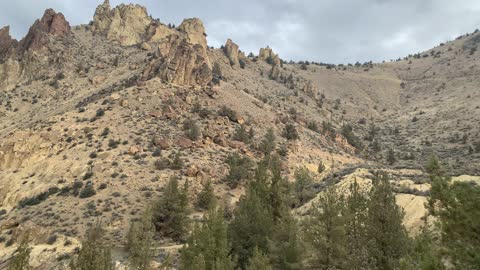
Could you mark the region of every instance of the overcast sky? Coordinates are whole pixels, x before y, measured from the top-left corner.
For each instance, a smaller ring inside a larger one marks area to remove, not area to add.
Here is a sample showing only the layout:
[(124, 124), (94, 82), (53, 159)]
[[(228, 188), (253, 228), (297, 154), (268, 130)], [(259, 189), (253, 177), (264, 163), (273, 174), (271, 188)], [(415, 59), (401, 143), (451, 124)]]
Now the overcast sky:
[[(428, 49), (442, 42), (453, 39), (457, 36), (480, 28), (480, 0), (246, 0), (123, 0), (111, 0), (111, 5), (132, 2), (146, 6), (150, 14), (165, 23), (180, 24), (183, 18), (198, 17), (205, 23), (209, 45), (218, 47), (230, 38), (239, 45), (241, 50), (257, 54), (260, 47), (269, 45), (285, 60), (307, 60), (334, 63), (340, 63), (389, 60)], [(51, 7), (63, 13), (71, 25), (85, 24), (92, 20), (95, 7), (104, 0), (19, 0), (11, 1), (1, 0), (0, 5), (0, 26), (10, 25), (12, 34), (18, 39), (24, 36), (35, 19), (42, 16), (44, 9)]]

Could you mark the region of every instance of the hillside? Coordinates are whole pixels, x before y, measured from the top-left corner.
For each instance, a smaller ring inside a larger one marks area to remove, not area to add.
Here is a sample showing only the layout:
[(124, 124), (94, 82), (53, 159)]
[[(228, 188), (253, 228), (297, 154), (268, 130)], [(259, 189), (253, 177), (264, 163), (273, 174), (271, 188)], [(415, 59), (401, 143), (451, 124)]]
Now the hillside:
[[(4, 267), (18, 245), (17, 239), (27, 232), (34, 238), (30, 263), (37, 269), (63, 269), (68, 265), (67, 254), (73, 254), (88, 227), (100, 219), (107, 232), (107, 241), (113, 248), (113, 255), (119, 265), (125, 262), (124, 242), (131, 220), (140, 217), (146, 207), (162, 195), (166, 184), (173, 175), (190, 184), (189, 198), (193, 202), (207, 180), (212, 181), (216, 198), (233, 207), (244, 193), (246, 180), (233, 187), (225, 180), (229, 172), (228, 156), (236, 153), (259, 162), (264, 156), (261, 142), (268, 130), (273, 129), (281, 159), (282, 175), (293, 181), (296, 169), (306, 167), (315, 181), (315, 193), (319, 194), (329, 185), (345, 186), (353, 179), (372, 179), (371, 170), (382, 169), (390, 174), (397, 193), (397, 203), (405, 209), (404, 225), (414, 234), (420, 226), (429, 185), (425, 164), (432, 155), (438, 156), (450, 173), (462, 181), (480, 181), (480, 128), (478, 124), (480, 117), (480, 52), (475, 50), (480, 42), (480, 33), (469, 34), (420, 54), (393, 62), (335, 66), (285, 62), (269, 48), (262, 48), (257, 55), (245, 55), (233, 41), (228, 40), (223, 48), (209, 48), (202, 21), (188, 18), (175, 28), (150, 17), (145, 8), (137, 5), (110, 7), (108, 0), (97, 8), (93, 22), (87, 25), (71, 26), (61, 13), (50, 10), (33, 24), (27, 36), (18, 42), (10, 37), (8, 27), (0, 29), (0, 211), (0, 269)], [(182, 246), (180, 242), (158, 236), (159, 254), (174, 253)], [(285, 128), (294, 125), (299, 139), (285, 139)], [(197, 209), (190, 215), (194, 220), (201, 220), (204, 212)], [(308, 203), (292, 211), (301, 213), (309, 207)], [(395, 158), (394, 163), (387, 160), (391, 149)], [(320, 163), (326, 167), (320, 173), (317, 169)], [(352, 129), (350, 133), (344, 132), (347, 123)]]

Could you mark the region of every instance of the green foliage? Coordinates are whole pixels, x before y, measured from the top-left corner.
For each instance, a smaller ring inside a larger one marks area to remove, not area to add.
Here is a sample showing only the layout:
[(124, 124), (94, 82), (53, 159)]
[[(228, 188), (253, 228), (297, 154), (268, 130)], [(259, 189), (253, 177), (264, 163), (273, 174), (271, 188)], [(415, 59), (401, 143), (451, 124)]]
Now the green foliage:
[(308, 170), (304, 167), (303, 167), (296, 170), (294, 174), (295, 179), (294, 188), (296, 200), (295, 205), (296, 207), (300, 206), (304, 204), (310, 200), (315, 197), (316, 194), (313, 188), (313, 178)]
[(364, 146), (363, 145), (360, 139), (353, 133), (353, 129), (351, 125), (347, 124), (346, 124), (342, 127), (341, 132), (342, 136), (344, 136), (349, 144), (356, 148), (356, 149), (360, 149)]
[(431, 175), (432, 181), (431, 196), (429, 202), (429, 208), (432, 214), (440, 220), (439, 228), (441, 233), (441, 242), (443, 247), (446, 251), (444, 255), (446, 260), (452, 263), (456, 269), (476, 269), (480, 264), (480, 239), (478, 236), (478, 230), (480, 222), (480, 191), (480, 187), (476, 184), (465, 182), (457, 182), (451, 183), (451, 179), (445, 176), (437, 175)]
[(251, 176), (250, 172), (253, 166), (253, 162), (246, 156), (242, 157), (236, 153), (227, 156), (226, 162), (229, 167), (229, 173), (226, 177), (226, 181), (228, 185), (232, 188), (236, 188), (241, 181), (249, 179)]
[(16, 250), (13, 255), (8, 265), (8, 266), (7, 270), (28, 270), (33, 268), (29, 265), (29, 263), (31, 249), (29, 245), (29, 241), (28, 236), (25, 236)]
[(339, 195), (334, 187), (329, 187), (326, 191), (320, 198), (318, 203), (313, 206), (311, 217), (308, 219), (305, 227), (306, 235), (310, 245), (312, 256), (310, 260), (310, 265), (315, 269), (340, 269), (344, 268), (346, 260), (345, 261), (346, 252), (345, 245), (346, 241), (345, 222), (345, 216), (343, 215), (344, 207), (344, 200)]
[(270, 127), (261, 142), (259, 146), (260, 150), (264, 153), (265, 156), (269, 156), (272, 153), (276, 146), (276, 140), (273, 129), (271, 128)]
[(324, 163), (322, 162), (324, 161), (320, 161), (318, 167), (317, 166), (317, 171), (319, 174), (323, 173), (326, 169), (326, 167)]
[(372, 182), (373, 185), (369, 195), (370, 198), (367, 205), (367, 216), (365, 225), (368, 242), (368, 252), (371, 263), (375, 268), (384, 269), (395, 269), (399, 267), (400, 260), (407, 255), (409, 246), (409, 239), (406, 231), (402, 223), (404, 214), (402, 209), (396, 204), (395, 197), (390, 184), (385, 174), (377, 172)]
[(218, 112), (219, 115), (225, 117), (229, 118), (230, 121), (236, 122), (238, 118), (236, 117), (238, 117), (236, 112), (230, 108), (226, 107), (227, 106), (222, 106), (220, 110)]
[(182, 157), (180, 152), (176, 152), (172, 161), (169, 165), (169, 168), (173, 170), (181, 170), (183, 168), (184, 164)]
[(425, 168), (428, 174), (432, 176), (440, 176), (444, 175), (445, 172), (443, 170), (438, 159), (434, 156), (433, 156), (429, 159), (428, 163)]
[(140, 220), (132, 223), (130, 227), (129, 231), (127, 235), (127, 246), (129, 254), (128, 261), (129, 259), (129, 269), (142, 270), (146, 270), (151, 269), (150, 263), (153, 258), (154, 254), (154, 239), (155, 229), (154, 225), (152, 221), (152, 210), (149, 208), (146, 209)]
[(70, 266), (72, 270), (113, 270), (114, 268), (111, 255), (110, 248), (104, 243), (103, 239), (104, 235), (104, 231), (99, 222), (97, 224), (87, 230), (86, 236), (82, 243), (77, 260), (72, 259)]
[(234, 266), (229, 254), (227, 235), (227, 224), (223, 216), (223, 211), (215, 209), (213, 206), (205, 217), (204, 224), (200, 226), (196, 226), (188, 240), (186, 246), (185, 244), (181, 251), (180, 264), (180, 270), (195, 270), (199, 269), (214, 270), (225, 270), (234, 269)]
[(283, 131), (283, 136), (288, 140), (297, 140), (299, 139), (299, 135), (295, 127), (292, 123), (290, 123), (286, 125)]
[(317, 123), (314, 121), (312, 121), (307, 124), (307, 128), (315, 132), (319, 132), (319, 129)]
[(195, 121), (191, 119), (188, 119), (183, 122), (183, 128), (186, 136), (190, 139), (194, 141), (198, 140), (200, 138), (201, 134), (201, 133), (200, 129), (198, 125)]
[(196, 205), (201, 209), (205, 209), (203, 210), (209, 209), (214, 205), (215, 205), (216, 200), (213, 186), (210, 180), (207, 180), (203, 186), (203, 188), (199, 194), (198, 193), (197, 198)]
[(180, 190), (178, 186), (178, 181), (176, 177), (171, 177), (165, 188), (163, 195), (157, 203), (154, 208), (153, 218), (156, 229), (161, 235), (170, 237), (175, 240), (184, 240), (188, 231), (189, 222), (188, 213), (189, 215), (188, 198), (188, 182), (185, 182), (183, 190)]
[(251, 138), (249, 133), (246, 129), (244, 125), (239, 125), (241, 126), (237, 127), (233, 136), (233, 139), (239, 141), (243, 142), (247, 144), (250, 142)]
[(246, 270), (273, 270), (272, 266), (269, 260), (269, 257), (263, 253), (256, 247), (255, 246), (252, 256), (249, 260)]
[(396, 162), (396, 158), (394, 149), (393, 148), (389, 148), (388, 152), (387, 153), (387, 162), (391, 165), (392, 165)]
[(94, 196), (96, 193), (95, 188), (94, 190), (93, 184), (87, 184), (89, 185), (85, 185), (85, 187), (81, 190), (79, 194), (79, 198), (88, 198)]

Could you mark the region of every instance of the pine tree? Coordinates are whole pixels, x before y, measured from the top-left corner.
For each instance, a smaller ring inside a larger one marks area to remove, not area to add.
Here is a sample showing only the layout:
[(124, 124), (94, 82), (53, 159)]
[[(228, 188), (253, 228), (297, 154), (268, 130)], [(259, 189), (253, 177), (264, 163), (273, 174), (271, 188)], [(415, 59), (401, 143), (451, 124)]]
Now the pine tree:
[(204, 224), (200, 226), (196, 226), (191, 236), (188, 238), (187, 243), (183, 248), (181, 252), (181, 258), (180, 269), (187, 270), (191, 269), (192, 270), (202, 269), (211, 270), (224, 270), (233, 269), (233, 263), (229, 255), (227, 235), (227, 225), (224, 219), (222, 211), (213, 207), (205, 217)]
[(299, 238), (299, 232), (296, 220), (294, 218), (291, 214), (286, 214), (279, 219), (275, 225), (273, 232), (272, 239), (269, 245), (269, 250), (272, 263), (275, 269), (294, 270), (303, 269), (303, 260), (304, 248), (302, 243)]
[(403, 263), (409, 266), (404, 268), (411, 269), (434, 270), (440, 270), (445, 269), (444, 265), (441, 258), (440, 244), (438, 240), (438, 233), (431, 228), (428, 222), (428, 214), (423, 218), (424, 222), (419, 234), (415, 238), (413, 242), (413, 248), (411, 254), (411, 262)]
[(255, 246), (252, 257), (250, 259), (246, 268), (246, 270), (273, 270), (273, 269), (269, 260), (268, 256), (259, 251), (260, 250), (256, 247)]
[(155, 206), (154, 213), (154, 223), (157, 230), (164, 236), (168, 236), (177, 241), (180, 240), (184, 240), (188, 230), (189, 222), (188, 213), (189, 215), (188, 198), (188, 182), (185, 182), (183, 191), (180, 190), (178, 186), (178, 181), (176, 177), (171, 177), (162, 196)]
[(452, 183), (451, 179), (443, 174), (443, 170), (438, 165), (438, 170), (432, 170), (433, 174), (431, 176), (432, 181), (431, 194), (428, 205), (431, 214), (439, 219), (439, 227), (441, 234), (441, 242), (442, 246), (445, 250), (445, 259), (451, 263), (457, 269), (477, 269), (480, 265), (480, 240), (479, 236), (480, 212), (480, 188), (477, 184), (465, 182), (456, 182)]
[(112, 260), (110, 248), (104, 243), (103, 239), (104, 235), (104, 231), (99, 222), (97, 224), (87, 230), (86, 237), (82, 242), (81, 248), (78, 257), (76, 261), (72, 259), (70, 266), (72, 270), (113, 270), (114, 268)]
[(402, 224), (404, 214), (402, 209), (396, 204), (395, 197), (390, 184), (385, 174), (376, 172), (372, 182), (373, 186), (370, 192), (369, 200), (367, 206), (367, 218), (365, 226), (368, 242), (368, 251), (369, 257), (374, 268), (389, 270), (398, 268), (401, 258), (408, 254), (409, 240), (406, 230)]
[(260, 150), (264, 153), (265, 156), (269, 156), (272, 153), (276, 146), (276, 140), (273, 129), (271, 128), (270, 128), (265, 135), (259, 146)]
[(297, 169), (294, 174), (295, 180), (294, 187), (296, 195), (296, 207), (300, 206), (304, 204), (310, 200), (316, 195), (312, 187), (313, 185), (313, 179), (309, 171), (304, 167)]
[(208, 180), (204, 183), (203, 188), (199, 194), (197, 196), (197, 200), (196, 204), (200, 209), (204, 209), (205, 210), (210, 208), (214, 205), (216, 201), (213, 186), (210, 180)]
[(146, 270), (151, 269), (150, 263), (153, 258), (154, 253), (152, 247), (154, 246), (154, 242), (153, 238), (155, 233), (155, 228), (152, 221), (152, 210), (148, 208), (142, 216), (140, 221), (132, 223), (127, 236), (127, 244), (129, 255), (129, 269), (136, 270)]
[(354, 181), (349, 188), (349, 193), (345, 203), (345, 214), (346, 222), (345, 226), (346, 234), (346, 258), (351, 269), (367, 269), (368, 255), (366, 245), (367, 238), (365, 228), (365, 224), (367, 216), (367, 199), (364, 193), (360, 189), (360, 187), (355, 178)]
[(25, 236), (16, 250), (9, 264), (8, 265), (8, 270), (28, 270), (32, 268), (29, 264), (31, 249), (29, 245), (29, 235)]
[(312, 214), (305, 225), (306, 237), (309, 241), (311, 247), (312, 255), (310, 262), (312, 268), (317, 269), (342, 269), (344, 265), (346, 252), (345, 247), (346, 234), (345, 229), (344, 204), (343, 198), (338, 195), (335, 186), (328, 188), (320, 198), (318, 204), (313, 205)]

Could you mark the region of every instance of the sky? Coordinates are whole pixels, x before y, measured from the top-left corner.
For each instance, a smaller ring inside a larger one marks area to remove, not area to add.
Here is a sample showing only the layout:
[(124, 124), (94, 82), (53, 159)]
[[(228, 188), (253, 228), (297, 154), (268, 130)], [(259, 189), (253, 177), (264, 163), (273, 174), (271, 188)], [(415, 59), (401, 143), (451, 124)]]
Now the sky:
[[(305, 60), (329, 63), (349, 63), (371, 61), (377, 62), (386, 61), (430, 49), (442, 42), (451, 40), (460, 35), (471, 32), (480, 27), (480, 0), (283, 0), (244, 0), (240, 1), (222, 0), (110, 0), (112, 7), (121, 3), (137, 3), (147, 7), (148, 12), (163, 23), (179, 25), (184, 18), (197, 17), (204, 21), (209, 46), (220, 47), (229, 38), (239, 45), (242, 51), (258, 53), (259, 48), (269, 46), (285, 60)], [(63, 13), (71, 25), (85, 24), (92, 20), (95, 9), (104, 0), (18, 0), (12, 1), (0, 0), (0, 27), (10, 25), (11, 34), (17, 39), (21, 39), (35, 20), (41, 17), (47, 7)]]

